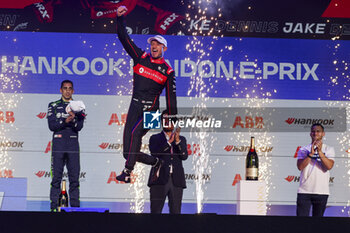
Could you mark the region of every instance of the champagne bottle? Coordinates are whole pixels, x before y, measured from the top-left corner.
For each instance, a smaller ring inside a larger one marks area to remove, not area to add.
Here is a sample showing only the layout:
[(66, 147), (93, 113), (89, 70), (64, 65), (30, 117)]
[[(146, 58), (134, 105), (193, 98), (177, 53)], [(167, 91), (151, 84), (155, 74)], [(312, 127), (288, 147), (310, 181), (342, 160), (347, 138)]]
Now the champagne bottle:
[(255, 138), (253, 137), (251, 137), (251, 142), (249, 151), (246, 158), (246, 180), (258, 180), (258, 171), (259, 165), (258, 156), (255, 149)]
[(66, 180), (62, 180), (62, 184), (61, 191), (59, 197), (59, 210), (62, 207), (68, 207), (68, 195), (66, 189)]

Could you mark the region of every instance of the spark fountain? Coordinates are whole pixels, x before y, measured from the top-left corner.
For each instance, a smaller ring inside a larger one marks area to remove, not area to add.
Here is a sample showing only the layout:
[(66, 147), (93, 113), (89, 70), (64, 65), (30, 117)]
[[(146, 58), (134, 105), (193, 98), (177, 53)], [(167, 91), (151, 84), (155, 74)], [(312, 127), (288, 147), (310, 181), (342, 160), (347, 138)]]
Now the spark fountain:
[[(193, 168), (197, 177), (196, 181), (196, 189), (197, 213), (203, 212), (203, 204), (205, 200), (205, 182), (202, 178), (205, 172), (211, 174), (213, 164), (218, 162), (212, 162), (210, 158), (210, 150), (217, 139), (214, 135), (207, 132), (191, 132), (191, 136), (199, 141), (200, 152), (200, 156), (193, 156)], [(247, 94), (245, 99), (239, 100), (235, 99), (235, 105), (240, 107), (244, 106), (248, 108), (260, 109), (274, 102), (269, 99), (276, 91), (273, 93), (268, 92), (264, 93), (261, 84), (262, 77), (257, 77), (258, 82), (253, 85), (250, 90), (246, 90), (242, 90), (240, 94), (244, 92), (250, 91), (252, 94)], [(217, 15), (209, 19), (219, 19), (222, 15), (222, 10), (224, 6), (223, 1), (194, 1), (187, 7), (193, 11), (197, 9), (197, 13), (194, 17), (195, 19), (205, 19), (211, 15)], [(203, 79), (204, 71), (199, 73), (199, 77), (195, 76), (191, 77), (191, 85), (188, 90), (188, 95), (193, 91), (200, 94), (196, 94), (196, 100), (202, 102), (194, 106), (197, 108), (206, 109), (210, 99), (206, 97), (206, 93), (211, 90), (212, 85), (206, 85)], [(210, 52), (215, 48), (215, 41), (218, 38), (214, 36), (210, 45), (201, 43), (201, 37), (198, 36), (196, 31), (191, 38), (192, 40), (186, 47), (190, 54), (197, 54), (198, 61), (210, 56)], [(255, 136), (257, 139), (257, 147), (268, 146), (272, 144), (273, 136), (268, 136), (266, 132), (262, 133), (255, 133), (249, 132), (249, 137), (246, 133), (238, 132), (234, 132), (231, 141), (237, 141), (244, 145), (248, 145), (250, 136)], [(261, 159), (260, 166), (260, 180), (265, 180), (267, 187), (267, 197), (269, 190), (273, 185), (269, 179), (272, 175), (271, 166), (271, 155), (266, 152), (260, 152), (259, 155)], [(200, 30), (200, 36), (211, 36), (212, 31), (205, 32)], [(258, 99), (256, 96), (260, 92), (264, 99)], [(233, 50), (233, 46), (228, 46), (224, 49)], [(247, 54), (245, 57), (247, 61), (251, 61)], [(236, 97), (238, 93), (233, 93), (232, 98)], [(233, 99), (226, 99), (226, 102), (231, 102)], [(245, 155), (242, 155), (243, 159), (242, 164), (244, 164)], [(193, 15), (189, 18), (188, 14), (188, 21), (193, 18)], [(225, 50), (221, 50), (220, 53), (224, 54)], [(238, 43), (243, 40), (242, 38), (237, 41)], [(256, 64), (258, 59), (253, 59)], [(232, 80), (238, 80), (234, 76)], [(239, 81), (236, 81), (236, 85), (239, 85)], [(236, 103), (240, 101), (242, 103)]]
[[(111, 44), (105, 43), (103, 51), (107, 57), (118, 56), (129, 58), (129, 72), (120, 75), (124, 78), (129, 81), (126, 85), (120, 84), (116, 84), (115, 90), (119, 90), (115, 94), (115, 103), (119, 103), (115, 107), (118, 112), (127, 113), (132, 93), (133, 71), (133, 60), (129, 56), (124, 50), (119, 51), (114, 47), (121, 42), (117, 40)], [(125, 191), (128, 193), (128, 198), (123, 199), (125, 202), (129, 202), (130, 208), (129, 207), (130, 212), (135, 213), (142, 213), (144, 209), (146, 190), (146, 170), (147, 172), (146, 166), (137, 162), (131, 176), (131, 182)], [(110, 92), (112, 88), (110, 83), (106, 83), (102, 82), (98, 85), (106, 87), (106, 92)], [(123, 135), (124, 127), (119, 127), (115, 133), (115, 135)], [(127, 59), (117, 66), (120, 69), (127, 64)], [(88, 42), (84, 40), (82, 43), (92, 49)], [(124, 139), (118, 138), (116, 142), (122, 144)], [(121, 152), (117, 155), (123, 158), (123, 151), (121, 148)], [(125, 91), (130, 98), (123, 98)], [(125, 124), (126, 116), (125, 117), (121, 124), (123, 125)], [(142, 141), (145, 141), (146, 136)], [(146, 147), (142, 146), (143, 150)]]
[[(348, 89), (350, 79), (349, 78), (349, 62), (344, 60), (338, 60), (338, 52), (342, 49), (341, 44), (337, 41), (341, 38), (337, 36), (331, 39), (334, 41), (333, 47), (330, 47), (333, 63), (335, 76), (329, 77), (332, 85), (337, 87), (342, 88)], [(341, 154), (338, 159), (335, 163), (335, 168), (338, 169), (344, 167), (344, 173), (342, 178), (345, 180), (348, 180), (348, 183), (344, 185), (347, 190), (350, 186), (350, 151), (349, 147), (350, 143), (350, 135), (349, 130), (344, 131), (336, 138), (341, 146)], [(350, 105), (349, 101), (350, 99), (349, 94), (341, 97), (346, 101), (327, 102), (328, 107), (338, 107), (346, 109), (346, 127), (348, 130), (350, 123), (350, 118), (348, 117), (350, 114)], [(344, 205), (342, 210), (343, 214), (345, 211), (349, 217), (350, 215), (350, 199), (346, 200), (337, 200), (338, 204), (344, 202)]]
[[(3, 115), (6, 113), (1, 112), (0, 117), (0, 141), (1, 145), (0, 154), (0, 177), (5, 176), (1, 174), (5, 172), (3, 171), (7, 171), (10, 165), (11, 158), (8, 154), (6, 144), (7, 141), (9, 141), (9, 138), (7, 134), (8, 132), (8, 128), (7, 128), (4, 123), (6, 121), (4, 120), (5, 116)], [(3, 106), (8, 106), (7, 100), (7, 96), (4, 93), (0, 93), (0, 105)]]
[[(198, 154), (193, 154), (192, 159), (193, 169), (195, 173), (195, 183), (196, 191), (195, 195), (197, 206), (197, 213), (202, 213), (205, 199), (206, 181), (204, 178), (206, 174), (211, 176), (213, 162), (210, 158), (210, 153), (216, 139), (215, 134), (211, 134), (203, 129), (199, 129), (199, 131), (195, 130), (190, 133), (190, 138), (194, 138), (194, 140), (198, 142), (199, 146)], [(197, 103), (193, 109), (192, 115), (196, 116), (200, 116), (207, 110), (207, 102), (211, 100), (206, 96), (208, 91), (213, 87), (211, 86), (207, 86), (202, 78), (209, 78), (204, 76), (205, 70), (202, 70), (197, 76), (195, 75), (191, 77), (190, 87), (188, 89), (188, 94), (195, 92), (195, 100)], [(191, 42), (185, 46), (189, 53), (197, 55), (197, 66), (201, 60), (210, 56), (210, 52), (213, 50), (215, 41), (218, 37), (213, 37), (212, 43), (208, 44), (203, 44), (203, 36), (211, 36), (212, 31), (205, 33), (200, 31), (201, 35), (197, 37), (197, 32), (192, 33)], [(216, 14), (216, 20), (221, 16), (221, 9), (218, 5), (218, 1), (194, 1), (188, 5), (188, 9), (195, 12), (194, 19), (205, 19), (211, 15)], [(193, 15), (187, 14), (186, 19), (189, 23)], [(214, 20), (214, 17), (210, 18)]]
[[(8, 153), (9, 142), (11, 141), (10, 134), (12, 129), (18, 130), (14, 126), (14, 121), (13, 112), (8, 111), (16, 108), (18, 103), (18, 94), (9, 94), (15, 92), (14, 89), (20, 88), (21, 84), (16, 75), (8, 74), (0, 74), (0, 135), (0, 177), (4, 177), (8, 178), (13, 176), (11, 168), (11, 157)], [(10, 93), (4, 93), (9, 91)]]
[(145, 165), (144, 165), (140, 163), (136, 163), (136, 165), (133, 171), (133, 173), (131, 185), (129, 189), (131, 193), (133, 196), (132, 200), (130, 203), (130, 210), (135, 213), (143, 213), (144, 209), (145, 199), (145, 192), (146, 194), (145, 186), (146, 188), (145, 182), (146, 178)]

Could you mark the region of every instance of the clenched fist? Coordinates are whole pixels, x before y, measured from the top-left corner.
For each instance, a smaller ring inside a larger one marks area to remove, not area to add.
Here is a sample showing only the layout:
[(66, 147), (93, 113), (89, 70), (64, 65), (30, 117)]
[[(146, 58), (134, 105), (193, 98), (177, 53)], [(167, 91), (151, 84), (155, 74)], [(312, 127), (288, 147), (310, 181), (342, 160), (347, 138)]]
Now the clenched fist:
[(117, 13), (118, 18), (119, 17), (123, 15), (127, 12), (128, 9), (124, 6), (120, 6), (119, 8), (118, 6)]

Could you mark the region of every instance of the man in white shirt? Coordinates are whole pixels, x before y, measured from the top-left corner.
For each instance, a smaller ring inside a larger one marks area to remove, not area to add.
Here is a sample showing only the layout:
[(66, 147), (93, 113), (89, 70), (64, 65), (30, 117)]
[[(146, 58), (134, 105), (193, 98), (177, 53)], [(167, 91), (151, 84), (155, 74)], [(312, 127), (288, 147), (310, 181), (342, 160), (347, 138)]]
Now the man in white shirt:
[(334, 166), (334, 157), (335, 155), (334, 148), (323, 143), (322, 139), (325, 135), (324, 128), (321, 124), (312, 124), (310, 134), (312, 141), (310, 144), (301, 148), (298, 153), (297, 167), (301, 172), (297, 200), (297, 216), (309, 216), (311, 205), (312, 207), (312, 216), (323, 216), (326, 206), (329, 193), (329, 181), (330, 175), (329, 170)]

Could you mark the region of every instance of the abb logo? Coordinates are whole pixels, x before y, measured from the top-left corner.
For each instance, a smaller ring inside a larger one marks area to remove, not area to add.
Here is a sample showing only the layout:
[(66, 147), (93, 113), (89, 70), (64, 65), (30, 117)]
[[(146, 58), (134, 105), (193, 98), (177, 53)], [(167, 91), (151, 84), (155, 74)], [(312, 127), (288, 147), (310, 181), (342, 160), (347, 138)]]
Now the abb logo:
[(13, 178), (13, 170), (7, 169), (3, 170), (0, 170), (0, 178)]
[(234, 123), (232, 127), (233, 128), (239, 127), (244, 128), (255, 128), (260, 129), (264, 128), (264, 126), (263, 117), (257, 116), (254, 118), (251, 116), (245, 116), (244, 120), (242, 120), (241, 116), (236, 116)]
[(232, 184), (232, 186), (235, 186), (241, 179), (242, 181), (241, 175), (240, 174), (236, 174)]
[(47, 113), (45, 112), (41, 112), (35, 116), (39, 117), (37, 118), (44, 119), (45, 118)]
[(188, 155), (196, 155), (200, 156), (200, 144), (196, 144), (190, 145), (192, 144), (187, 144), (187, 147)]
[[(117, 176), (115, 171), (112, 171), (110, 174), (110, 175), (107, 181), (107, 184), (111, 184), (109, 183), (114, 182), (117, 184), (125, 184), (125, 182), (119, 181), (116, 179), (116, 175)], [(132, 173), (131, 174), (131, 182), (130, 182), (131, 184), (135, 183), (137, 176), (136, 174)]]
[(128, 114), (121, 114), (121, 116), (120, 121), (117, 114), (118, 113), (113, 113), (110, 118), (108, 125), (116, 124), (119, 125), (124, 125), (126, 123), (127, 115)]
[(10, 111), (5, 111), (7, 112), (0, 111), (0, 123), (4, 122), (7, 123), (13, 123), (15, 120), (14, 116), (14, 112)]
[(297, 158), (299, 150), (300, 150), (301, 146), (298, 146), (294, 155), (294, 158)]
[(47, 153), (51, 151), (51, 141), (49, 141), (45, 150), (45, 153)]

